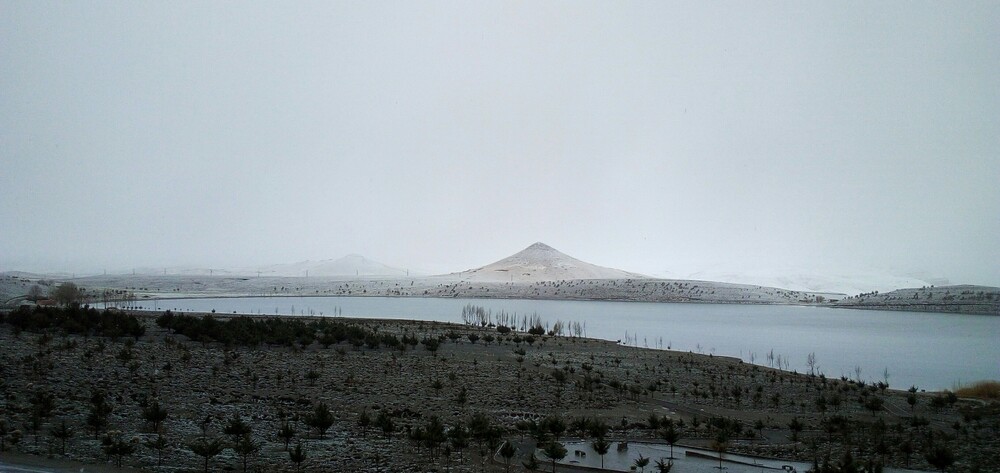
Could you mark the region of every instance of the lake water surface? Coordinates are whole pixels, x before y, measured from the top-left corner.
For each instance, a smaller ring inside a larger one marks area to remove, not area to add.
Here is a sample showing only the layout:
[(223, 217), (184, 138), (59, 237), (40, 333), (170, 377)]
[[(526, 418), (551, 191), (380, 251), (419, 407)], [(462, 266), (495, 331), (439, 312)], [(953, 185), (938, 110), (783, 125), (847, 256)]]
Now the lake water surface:
[(547, 324), (579, 322), (587, 336), (640, 346), (736, 357), (764, 366), (782, 367), (808, 373), (807, 357), (814, 352), (816, 370), (830, 377), (858, 377), (867, 381), (883, 381), (887, 371), (890, 386), (901, 390), (913, 385), (926, 390), (952, 389), (956, 384), (985, 379), (1000, 379), (1000, 317), (992, 316), (859, 310), (775, 305), (702, 304), (577, 301), (363, 297), (248, 297), (242, 298), (171, 299), (141, 302), (144, 309), (275, 315), (311, 315), (382, 318), (462, 322), (462, 308), (468, 304), (482, 306), (496, 315), (502, 311), (520, 318), (536, 313)]

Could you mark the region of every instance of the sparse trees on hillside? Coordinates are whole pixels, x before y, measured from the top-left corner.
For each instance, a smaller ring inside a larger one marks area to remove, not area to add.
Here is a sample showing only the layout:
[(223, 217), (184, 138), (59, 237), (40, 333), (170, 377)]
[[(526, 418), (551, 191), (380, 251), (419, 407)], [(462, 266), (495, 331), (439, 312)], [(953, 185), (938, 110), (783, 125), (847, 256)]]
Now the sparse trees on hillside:
[(312, 414), (307, 417), (306, 421), (307, 425), (316, 428), (319, 434), (320, 439), (323, 439), (327, 430), (333, 425), (334, 419), (329, 407), (321, 401), (315, 408)]

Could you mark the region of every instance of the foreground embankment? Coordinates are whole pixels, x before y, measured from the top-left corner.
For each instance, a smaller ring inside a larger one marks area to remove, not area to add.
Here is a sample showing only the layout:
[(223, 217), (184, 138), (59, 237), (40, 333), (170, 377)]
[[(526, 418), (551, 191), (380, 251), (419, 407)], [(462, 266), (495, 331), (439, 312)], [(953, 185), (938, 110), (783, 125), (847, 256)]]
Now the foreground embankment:
[(564, 437), (662, 440), (673, 429), (680, 444), (699, 446), (721, 445), (726, 451), (808, 461), (829, 457), (831, 462), (872, 463), (933, 469), (933, 462), (951, 459), (959, 469), (1000, 470), (1000, 413), (997, 405), (942, 394), (910, 393), (851, 381), (788, 373), (720, 357), (626, 347), (599, 340), (516, 333), (504, 328), (393, 320), (330, 319), (92, 313), (6, 316), (0, 326), (0, 416), (5, 450), (93, 464), (118, 464), (148, 471), (194, 471), (224, 468), (252, 471), (418, 471), (449, 467), (455, 471), (504, 471), (503, 458), (490, 455), (507, 440), (518, 446), (511, 459), (512, 471), (522, 471), (535, 446)]

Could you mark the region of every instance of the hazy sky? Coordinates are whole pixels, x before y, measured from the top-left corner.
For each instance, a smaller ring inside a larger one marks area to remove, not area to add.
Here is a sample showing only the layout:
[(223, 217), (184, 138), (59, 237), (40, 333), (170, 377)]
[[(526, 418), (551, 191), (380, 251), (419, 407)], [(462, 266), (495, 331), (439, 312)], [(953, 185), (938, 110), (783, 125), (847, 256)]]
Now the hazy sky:
[(960, 283), (1000, 284), (1000, 2), (989, 2), (379, 2), (57, 2), (1, 0), (0, 22), (0, 269), (87, 269), (192, 265), (220, 267), (334, 258), (355, 252), (397, 266), (449, 272), (492, 262), (539, 240), (586, 261), (640, 272), (681, 274), (702, 269), (756, 271), (789, 267), (818, 272), (922, 270)]

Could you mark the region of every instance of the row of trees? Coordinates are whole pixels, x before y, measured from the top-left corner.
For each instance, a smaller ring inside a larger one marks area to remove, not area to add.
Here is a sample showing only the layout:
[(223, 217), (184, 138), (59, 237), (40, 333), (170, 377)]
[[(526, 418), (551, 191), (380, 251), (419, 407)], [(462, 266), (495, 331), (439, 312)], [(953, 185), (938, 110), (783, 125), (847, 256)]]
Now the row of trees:
[(107, 310), (100, 311), (88, 306), (81, 306), (75, 303), (64, 307), (21, 307), (7, 314), (0, 312), (0, 323), (6, 323), (18, 330), (37, 332), (52, 330), (60, 330), (67, 333), (74, 334), (101, 336), (116, 338), (124, 336), (141, 337), (145, 332), (145, 328), (136, 316), (117, 311)]
[(325, 319), (317, 321), (306, 321), (275, 317), (263, 319), (258, 319), (244, 316), (221, 320), (211, 315), (199, 316), (177, 314), (167, 311), (156, 319), (157, 325), (197, 341), (211, 341), (220, 342), (228, 346), (291, 345), (298, 343), (304, 346), (317, 341), (326, 346), (346, 341), (359, 346), (364, 345), (399, 344), (400, 340), (392, 334), (381, 334), (363, 327)]
[[(363, 347), (374, 349), (385, 347), (402, 350), (421, 344), (430, 352), (435, 353), (443, 341), (450, 339), (454, 342), (463, 337), (454, 331), (442, 335), (420, 339), (409, 333), (400, 336), (356, 325), (328, 319), (306, 321), (277, 317), (263, 319), (244, 316), (220, 319), (212, 315), (196, 316), (167, 311), (156, 319), (157, 325), (193, 340), (204, 342), (220, 342), (228, 347), (235, 346), (255, 347), (260, 345), (293, 346), (297, 344), (304, 347), (318, 341), (325, 349), (335, 344), (346, 342), (358, 348)], [(498, 339), (488, 334), (481, 336), (471, 332), (466, 337), (472, 344), (480, 340), (488, 344)], [(514, 341), (519, 343), (522, 338), (515, 336)]]

